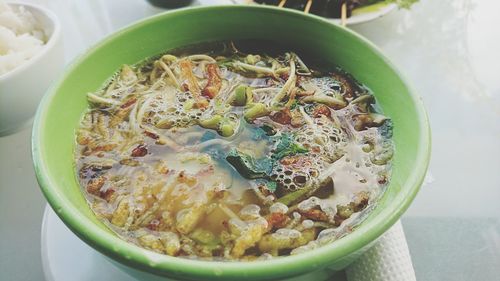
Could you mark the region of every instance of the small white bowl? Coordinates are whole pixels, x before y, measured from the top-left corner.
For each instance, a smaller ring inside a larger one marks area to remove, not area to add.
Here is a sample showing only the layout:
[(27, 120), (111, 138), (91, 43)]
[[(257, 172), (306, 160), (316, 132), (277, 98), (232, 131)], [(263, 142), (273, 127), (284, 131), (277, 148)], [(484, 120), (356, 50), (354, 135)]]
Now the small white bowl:
[(11, 6), (23, 6), (32, 13), (45, 32), (48, 39), (42, 49), (33, 57), (12, 70), (0, 76), (0, 136), (10, 134), (21, 128), (31, 120), (35, 112), (41, 98), (48, 88), (51, 83), (61, 71), (64, 65), (64, 56), (61, 35), (61, 26), (59, 21), (54, 13), (40, 6), (31, 4), (18, 2), (12, 3), (6, 2)]

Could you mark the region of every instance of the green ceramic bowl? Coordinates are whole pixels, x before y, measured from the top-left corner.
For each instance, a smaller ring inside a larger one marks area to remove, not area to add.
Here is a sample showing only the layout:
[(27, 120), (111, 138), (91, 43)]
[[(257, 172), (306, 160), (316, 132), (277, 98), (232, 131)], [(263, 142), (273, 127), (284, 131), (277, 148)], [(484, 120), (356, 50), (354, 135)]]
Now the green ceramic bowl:
[[(122, 265), (128, 271), (138, 270), (178, 279), (199, 280), (272, 280), (307, 274), (310, 279), (315, 273), (324, 276), (325, 270), (338, 270), (344, 268), (365, 250), (398, 219), (408, 207), (419, 189), (427, 169), (430, 153), (430, 134), (428, 121), (422, 103), (394, 67), (372, 43), (347, 29), (330, 23), (322, 18), (290, 10), (260, 6), (213, 6), (187, 9), (164, 13), (141, 21), (117, 32), (89, 50), (66, 69), (64, 74), (47, 93), (39, 107), (33, 129), (32, 150), (35, 169), (39, 184), (49, 203), (63, 221), (78, 237), (103, 254)], [(394, 160), (392, 181), (379, 204), (367, 219), (351, 234), (331, 244), (307, 253), (267, 261), (245, 262), (217, 262), (197, 261), (157, 254), (140, 248), (120, 239), (98, 221), (84, 199), (75, 175), (73, 152), (75, 146), (74, 133), (83, 111), (87, 108), (86, 93), (98, 89), (123, 64), (132, 64), (170, 49), (195, 43), (227, 39), (256, 39), (274, 40), (320, 57), (327, 63), (340, 66), (372, 89), (384, 112), (393, 119), (396, 150)]]

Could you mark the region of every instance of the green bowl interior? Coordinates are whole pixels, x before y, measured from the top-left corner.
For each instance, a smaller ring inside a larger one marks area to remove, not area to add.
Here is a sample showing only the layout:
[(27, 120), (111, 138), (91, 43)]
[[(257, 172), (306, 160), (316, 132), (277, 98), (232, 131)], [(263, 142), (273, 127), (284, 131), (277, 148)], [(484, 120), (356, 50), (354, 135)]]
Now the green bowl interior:
[[(189, 278), (216, 276), (229, 279), (235, 276), (242, 278), (249, 277), (270, 278), (293, 275), (329, 265), (343, 266), (341, 258), (358, 251), (379, 236), (393, 224), (406, 209), (418, 190), (427, 168), (430, 149), (427, 119), (420, 100), (416, 98), (396, 70), (375, 47), (359, 36), (341, 27), (331, 24), (320, 18), (282, 9), (258, 7), (225, 6), (189, 9), (163, 14), (142, 21), (116, 33), (88, 51), (68, 68), (63, 76), (47, 93), (39, 109), (35, 122), (33, 140), (33, 156), (37, 175), (41, 188), (51, 205), (66, 224), (82, 239), (106, 255), (137, 268), (170, 276)], [(263, 262), (241, 263), (225, 263), (192, 261), (155, 254), (124, 242), (111, 233), (93, 214), (82, 195), (75, 175), (73, 154), (75, 129), (78, 125), (82, 112), (87, 108), (86, 93), (97, 90), (123, 64), (132, 64), (170, 49), (195, 43), (228, 39), (252, 39), (256, 38), (274, 40), (282, 44), (311, 53), (327, 62), (341, 67), (372, 89), (385, 114), (391, 117), (394, 123), (394, 140), (396, 144), (392, 179), (388, 188), (378, 205), (365, 221), (350, 235), (330, 245), (321, 248), (310, 253)]]

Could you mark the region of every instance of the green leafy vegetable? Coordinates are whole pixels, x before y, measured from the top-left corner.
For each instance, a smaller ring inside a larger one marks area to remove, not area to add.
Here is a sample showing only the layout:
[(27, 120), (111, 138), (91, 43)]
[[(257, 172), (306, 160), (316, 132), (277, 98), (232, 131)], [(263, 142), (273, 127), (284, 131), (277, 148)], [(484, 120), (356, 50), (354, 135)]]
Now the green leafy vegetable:
[(266, 185), (267, 189), (272, 192), (274, 192), (277, 188), (277, 183), (273, 181), (269, 181)]
[(269, 137), (274, 135), (276, 134), (276, 130), (271, 126), (265, 124), (259, 127), (253, 127), (252, 135), (252, 139), (255, 140), (260, 140), (264, 139), (265, 140), (269, 139)]
[(267, 178), (269, 173), (272, 169), (274, 162), (268, 158), (264, 158), (257, 160), (251, 156), (240, 151), (236, 149), (232, 149), (225, 158), (236, 170), (239, 174), (245, 178), (250, 179)]
[(295, 155), (301, 153), (305, 153), (309, 151), (301, 145), (295, 142), (294, 137), (292, 134), (286, 133), (282, 133), (279, 137), (276, 148), (275, 147), (274, 153), (272, 156), (273, 159), (277, 159), (278, 160), (290, 155)]

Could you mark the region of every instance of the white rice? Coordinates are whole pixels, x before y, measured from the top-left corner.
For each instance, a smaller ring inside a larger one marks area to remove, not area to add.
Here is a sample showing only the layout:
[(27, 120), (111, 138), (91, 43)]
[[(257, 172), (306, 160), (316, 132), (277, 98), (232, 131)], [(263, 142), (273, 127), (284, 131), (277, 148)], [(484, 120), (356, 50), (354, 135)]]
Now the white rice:
[(43, 31), (39, 26), (34, 16), (22, 6), (13, 7), (6, 4), (0, 0), (0, 75), (4, 74), (24, 63), (40, 51), (45, 43), (45, 35)]

